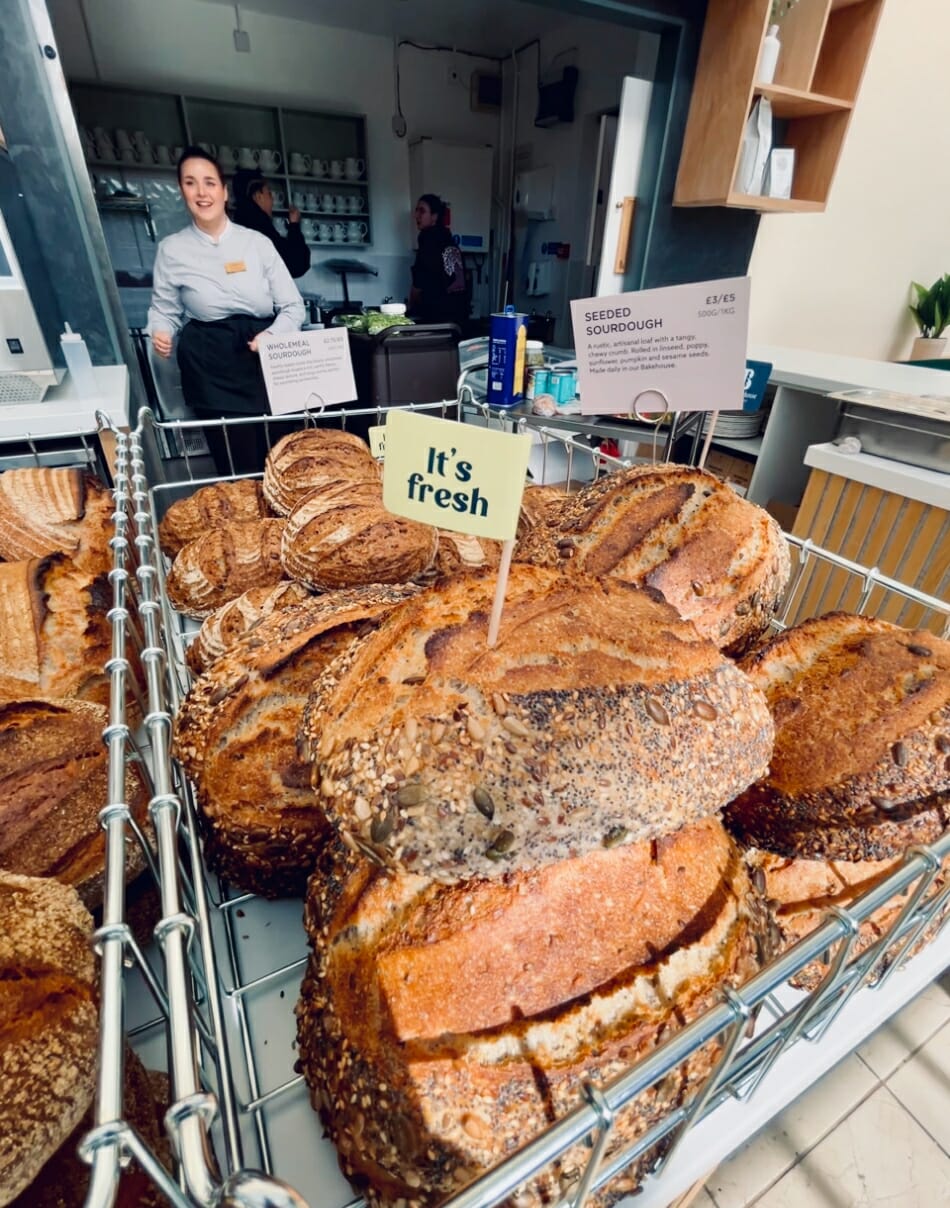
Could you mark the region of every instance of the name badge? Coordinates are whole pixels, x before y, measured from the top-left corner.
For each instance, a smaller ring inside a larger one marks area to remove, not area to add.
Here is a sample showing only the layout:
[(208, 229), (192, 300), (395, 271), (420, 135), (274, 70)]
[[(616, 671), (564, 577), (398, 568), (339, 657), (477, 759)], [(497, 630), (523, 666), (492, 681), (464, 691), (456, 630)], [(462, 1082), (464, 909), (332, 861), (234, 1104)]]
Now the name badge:
[(227, 274), (233, 274), (247, 271), (246, 263), (242, 260), (237, 261), (227, 262), (224, 267)]

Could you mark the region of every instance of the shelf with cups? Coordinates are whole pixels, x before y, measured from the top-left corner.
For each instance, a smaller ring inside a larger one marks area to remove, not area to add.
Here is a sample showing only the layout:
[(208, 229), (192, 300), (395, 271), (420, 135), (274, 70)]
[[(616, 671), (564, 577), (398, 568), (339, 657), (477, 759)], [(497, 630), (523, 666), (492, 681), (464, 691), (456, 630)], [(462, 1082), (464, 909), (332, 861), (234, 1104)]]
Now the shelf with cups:
[[(356, 179), (299, 175), (292, 175), (286, 177), (291, 181), (331, 185), (338, 187), (359, 187), (364, 188), (368, 187), (368, 181), (364, 179)], [(274, 175), (285, 175), (280, 172)]]

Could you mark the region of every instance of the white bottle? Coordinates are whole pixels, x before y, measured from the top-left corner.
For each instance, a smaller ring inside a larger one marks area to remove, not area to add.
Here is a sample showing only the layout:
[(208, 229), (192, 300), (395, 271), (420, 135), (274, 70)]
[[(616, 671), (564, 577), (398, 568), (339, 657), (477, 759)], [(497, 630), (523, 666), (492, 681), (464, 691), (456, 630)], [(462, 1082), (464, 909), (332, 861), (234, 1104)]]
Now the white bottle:
[(770, 26), (763, 42), (760, 56), (757, 79), (758, 84), (767, 85), (772, 83), (774, 79), (780, 52), (781, 45), (778, 35), (779, 27), (776, 23)]
[(97, 399), (100, 393), (95, 373), (86, 344), (81, 334), (73, 332), (67, 322), (64, 333), (59, 336), (70, 379), (74, 384), (77, 395), (82, 399)]

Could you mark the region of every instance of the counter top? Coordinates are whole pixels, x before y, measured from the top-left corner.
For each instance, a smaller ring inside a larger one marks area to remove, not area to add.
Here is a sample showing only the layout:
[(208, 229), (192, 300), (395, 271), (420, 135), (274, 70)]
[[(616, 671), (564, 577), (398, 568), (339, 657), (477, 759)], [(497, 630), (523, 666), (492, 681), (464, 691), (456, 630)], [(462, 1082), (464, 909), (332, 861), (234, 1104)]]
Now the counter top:
[(101, 393), (96, 399), (79, 399), (74, 382), (68, 374), (60, 385), (51, 388), (41, 402), (3, 404), (0, 408), (0, 440), (26, 439), (31, 436), (67, 435), (96, 432), (96, 411), (104, 411), (118, 428), (128, 425), (129, 374), (126, 365), (98, 367), (94, 369)]
[(847, 454), (832, 442), (808, 446), (804, 460), (807, 466), (929, 505), (950, 511), (950, 474), (920, 468), (866, 453)]
[(748, 350), (749, 358), (773, 364), (770, 382), (820, 393), (826, 393), (855, 388), (876, 389), (917, 396), (930, 395), (950, 397), (950, 371), (939, 370), (849, 356), (769, 345), (751, 344)]

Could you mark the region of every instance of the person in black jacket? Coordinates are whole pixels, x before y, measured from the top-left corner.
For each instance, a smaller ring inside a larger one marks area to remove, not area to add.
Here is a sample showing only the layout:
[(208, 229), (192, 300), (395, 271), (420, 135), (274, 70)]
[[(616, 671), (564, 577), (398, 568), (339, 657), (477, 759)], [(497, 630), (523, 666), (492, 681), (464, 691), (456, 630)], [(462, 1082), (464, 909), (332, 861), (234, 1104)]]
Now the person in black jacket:
[(287, 236), (278, 234), (272, 219), (274, 201), (269, 183), (257, 170), (241, 169), (234, 175), (231, 186), (231, 192), (234, 203), (234, 222), (265, 235), (274, 245), (292, 277), (300, 278), (310, 269), (310, 252), (300, 228), (300, 211), (294, 207), (289, 210)]
[(436, 194), (424, 194), (419, 198), (414, 213), (418, 234), (418, 249), (412, 271), (412, 285), (409, 298), (409, 313), (422, 323), (464, 323), (468, 313), (468, 301), (462, 256), (445, 221), (446, 205)]

